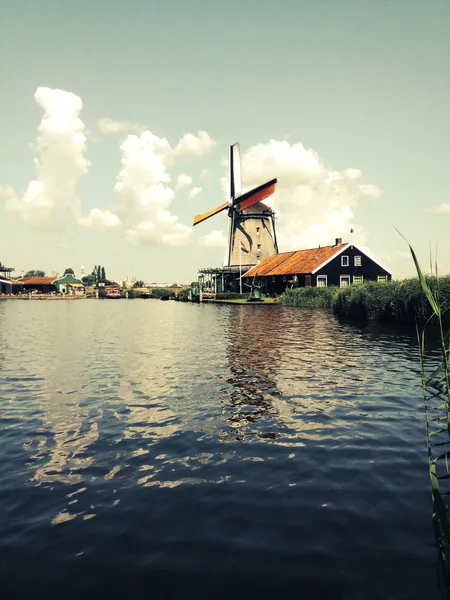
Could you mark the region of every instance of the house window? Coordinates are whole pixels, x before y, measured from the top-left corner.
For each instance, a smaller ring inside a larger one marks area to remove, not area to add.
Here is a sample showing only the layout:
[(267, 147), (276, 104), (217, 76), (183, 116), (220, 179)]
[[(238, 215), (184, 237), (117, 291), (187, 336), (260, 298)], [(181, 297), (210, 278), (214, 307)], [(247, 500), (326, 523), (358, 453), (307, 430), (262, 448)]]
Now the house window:
[(272, 278), (272, 283), (275, 283), (276, 279), (274, 275)]
[(317, 287), (327, 287), (327, 276), (325, 275), (318, 275), (317, 278), (316, 283)]
[(378, 275), (377, 279), (378, 283), (386, 283), (387, 281), (387, 276), (385, 275)]
[(341, 275), (340, 278), (340, 286), (341, 288), (346, 287), (350, 285), (350, 275)]
[(257, 246), (257, 252), (260, 253), (261, 251), (261, 246), (259, 243)]
[(363, 283), (363, 276), (361, 275), (354, 275), (353, 278), (353, 282), (354, 284), (358, 284)]
[(350, 266), (349, 265), (349, 256), (346, 255), (341, 257), (341, 266), (346, 267)]
[(256, 229), (256, 233), (259, 237), (260, 233), (260, 227), (257, 227)]
[(285, 274), (283, 277), (283, 282), (286, 282), (287, 281), (287, 277)]
[(360, 255), (356, 255), (355, 257), (354, 255), (354, 266), (359, 267), (361, 266), (361, 257)]

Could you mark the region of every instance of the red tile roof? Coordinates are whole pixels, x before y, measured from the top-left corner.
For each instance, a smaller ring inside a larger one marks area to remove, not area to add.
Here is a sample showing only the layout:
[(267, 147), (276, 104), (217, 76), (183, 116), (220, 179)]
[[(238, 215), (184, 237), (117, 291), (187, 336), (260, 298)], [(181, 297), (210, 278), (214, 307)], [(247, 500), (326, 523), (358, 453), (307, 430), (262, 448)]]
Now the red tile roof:
[(17, 282), (22, 284), (25, 285), (52, 285), (55, 280), (55, 277), (32, 277), (30, 278), (22, 278), (17, 280)]
[(324, 263), (342, 250), (348, 243), (296, 251), (277, 254), (266, 259), (245, 273), (245, 277), (303, 274), (310, 274)]

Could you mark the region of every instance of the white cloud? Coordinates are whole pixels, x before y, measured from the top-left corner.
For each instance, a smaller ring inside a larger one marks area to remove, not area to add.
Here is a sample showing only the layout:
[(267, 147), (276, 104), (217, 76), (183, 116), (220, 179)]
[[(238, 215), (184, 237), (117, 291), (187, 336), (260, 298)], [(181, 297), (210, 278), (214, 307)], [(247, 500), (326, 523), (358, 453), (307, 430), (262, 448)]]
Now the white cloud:
[(441, 203), (440, 205), (432, 208), (427, 211), (434, 214), (446, 214), (450, 213), (450, 203)]
[(106, 117), (101, 119), (97, 123), (97, 128), (100, 133), (105, 134), (116, 134), (125, 132), (129, 133), (134, 132), (141, 133), (145, 128), (145, 126), (139, 123), (135, 123), (124, 121), (116, 121)]
[(197, 136), (189, 133), (184, 135), (179, 141), (174, 150), (174, 155), (178, 157), (180, 156), (193, 157), (200, 157), (207, 153), (211, 152), (215, 148), (216, 143), (209, 135), (206, 131), (199, 131)]
[(194, 187), (190, 190), (189, 195), (189, 199), (193, 199), (203, 192), (201, 187)]
[(16, 196), (16, 192), (12, 187), (5, 185), (0, 185), (0, 198), (6, 199), (6, 200), (17, 197)]
[(178, 222), (178, 218), (168, 210), (174, 198), (174, 191), (169, 185), (171, 180), (168, 171), (174, 160), (174, 152), (168, 141), (155, 135), (149, 131), (145, 131), (140, 136), (129, 135), (121, 146), (122, 154), (122, 168), (117, 178), (115, 187), (116, 201), (115, 212), (125, 225), (127, 239), (136, 244), (156, 244), (179, 245), (188, 244), (192, 234), (192, 228)]
[(199, 245), (210, 247), (226, 248), (227, 244), (227, 238), (222, 231), (217, 230), (213, 230), (212, 232), (201, 237), (199, 241)]
[(177, 178), (176, 190), (178, 190), (191, 186), (193, 182), (193, 178), (183, 173), (181, 173)]
[(210, 178), (210, 174), (208, 169), (204, 168), (200, 173), (199, 177), (201, 181), (205, 181), (209, 179)]
[[(359, 244), (364, 243), (366, 236), (365, 231), (354, 222), (354, 211), (364, 197), (378, 197), (381, 192), (376, 186), (369, 184), (360, 184), (361, 173), (358, 169), (348, 168), (341, 172), (327, 168), (317, 153), (311, 149), (307, 149), (300, 143), (290, 143), (286, 141), (271, 140), (267, 143), (254, 145), (242, 157), (243, 184), (248, 189), (275, 177), (279, 178), (275, 195), (265, 201), (275, 209), (277, 216), (277, 235), (282, 250), (305, 248), (333, 244), (336, 237), (343, 237), (344, 241), (349, 239), (350, 229), (355, 231), (354, 240)], [(228, 190), (228, 182), (224, 177), (221, 184), (224, 190)]]
[(82, 216), (78, 218), (78, 224), (84, 227), (91, 228), (99, 232), (118, 227), (122, 224), (121, 220), (113, 213), (109, 210), (103, 210), (96, 208), (91, 210), (88, 216)]
[(38, 128), (38, 135), (35, 146), (36, 179), (30, 182), (22, 199), (11, 197), (6, 204), (8, 209), (19, 213), (27, 224), (34, 228), (55, 231), (61, 231), (69, 219), (79, 213), (79, 203), (76, 191), (78, 180), (88, 171), (89, 163), (85, 157), (86, 141), (83, 122), (78, 118), (82, 108), (82, 99), (72, 93), (62, 90), (39, 87), (35, 94), (35, 100), (45, 112)]

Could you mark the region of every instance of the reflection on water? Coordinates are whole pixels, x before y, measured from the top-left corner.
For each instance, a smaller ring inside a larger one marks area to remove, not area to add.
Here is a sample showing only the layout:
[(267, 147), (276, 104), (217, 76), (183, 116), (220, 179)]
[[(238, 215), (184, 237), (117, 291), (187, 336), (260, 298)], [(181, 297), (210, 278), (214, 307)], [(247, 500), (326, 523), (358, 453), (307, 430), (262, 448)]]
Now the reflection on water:
[[(325, 312), (276, 307), (191, 305), (145, 301), (34, 302), (0, 302), (0, 426), (2, 434), (0, 552), (6, 558), (0, 565), (1, 581), (36, 595), (54, 584), (75, 595), (107, 591), (114, 571), (112, 592), (128, 593), (130, 578), (141, 596), (150, 584), (158, 598), (163, 584), (167, 596), (227, 597), (239, 590), (263, 597), (301, 598), (433, 598), (435, 579), (424, 425), (421, 406), (415, 333), (407, 329), (374, 325), (362, 328), (340, 322)], [(408, 578), (398, 577), (408, 567)], [(27, 582), (20, 576), (26, 568)]]

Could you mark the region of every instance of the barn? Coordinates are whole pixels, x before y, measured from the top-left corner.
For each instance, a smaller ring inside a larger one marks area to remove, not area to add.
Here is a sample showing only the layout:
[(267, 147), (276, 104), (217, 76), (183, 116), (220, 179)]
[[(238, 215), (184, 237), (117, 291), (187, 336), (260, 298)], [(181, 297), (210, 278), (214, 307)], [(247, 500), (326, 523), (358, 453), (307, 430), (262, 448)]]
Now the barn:
[(336, 238), (334, 245), (326, 246), (310, 249), (274, 254), (246, 272), (243, 277), (245, 282), (249, 283), (256, 278), (260, 283), (263, 293), (270, 295), (277, 295), (283, 293), (286, 288), (315, 286), (320, 287), (335, 286), (342, 287), (367, 281), (390, 282), (393, 274), (377, 261), (351, 242), (343, 243), (341, 238)]

